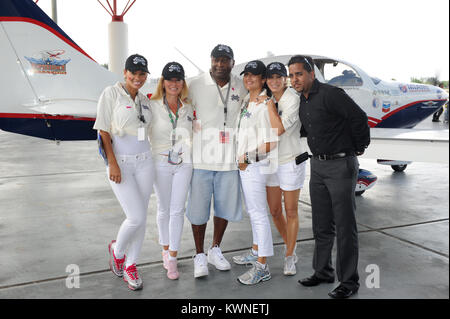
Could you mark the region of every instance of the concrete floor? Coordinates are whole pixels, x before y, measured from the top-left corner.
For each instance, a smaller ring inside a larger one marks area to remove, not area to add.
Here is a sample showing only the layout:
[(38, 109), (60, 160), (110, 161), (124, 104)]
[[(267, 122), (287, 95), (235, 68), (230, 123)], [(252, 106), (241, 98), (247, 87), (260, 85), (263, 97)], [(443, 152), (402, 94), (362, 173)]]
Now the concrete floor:
[[(0, 298), (104, 298), (255, 299), (317, 299), (328, 298), (327, 294), (336, 284), (327, 284), (312, 288), (301, 287), (296, 281), (312, 274), (311, 262), (314, 243), (311, 228), (311, 210), (307, 187), (302, 192), (299, 205), (300, 219), (297, 253), (299, 257), (296, 276), (288, 277), (283, 275), (283, 241), (273, 226), (272, 230), (275, 246), (275, 256), (268, 259), (272, 275), (271, 280), (253, 287), (242, 286), (235, 278), (246, 270), (245, 266), (232, 265), (231, 271), (223, 272), (211, 268), (208, 278), (193, 279), (193, 264), (194, 246), (189, 223), (186, 218), (179, 257), (180, 280), (174, 281), (167, 279), (161, 261), (156, 228), (156, 199), (153, 194), (150, 204), (146, 238), (138, 267), (144, 282), (144, 290), (136, 292), (129, 291), (124, 282), (109, 271), (107, 244), (115, 237), (124, 215), (107, 182), (103, 161), (98, 157), (96, 141), (63, 142), (59, 145), (53, 142), (0, 131), (0, 273)], [(389, 166), (378, 165), (375, 160), (361, 159), (361, 167), (371, 171), (379, 177), (376, 186), (357, 199), (357, 216), (360, 245), (359, 271), (361, 288), (355, 298), (374, 299), (383, 298), (449, 298), (449, 164), (411, 163), (404, 173), (394, 173)], [(233, 255), (241, 253), (251, 246), (250, 221), (246, 215), (243, 221), (229, 224), (222, 246), (225, 256), (230, 260)], [(80, 271), (79, 288), (68, 289), (69, 265), (77, 265)], [(448, 124), (433, 123), (428, 119), (418, 128), (448, 129)], [(374, 265), (379, 269), (379, 287), (371, 288)], [(212, 236), (212, 225), (208, 224), (205, 244), (210, 245)]]

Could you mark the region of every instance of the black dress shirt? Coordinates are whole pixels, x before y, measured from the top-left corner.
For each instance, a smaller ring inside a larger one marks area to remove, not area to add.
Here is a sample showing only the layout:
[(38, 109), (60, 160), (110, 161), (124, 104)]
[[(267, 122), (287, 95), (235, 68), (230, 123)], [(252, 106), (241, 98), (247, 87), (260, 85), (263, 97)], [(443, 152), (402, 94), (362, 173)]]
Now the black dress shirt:
[(366, 113), (347, 95), (343, 89), (330, 85), (321, 83), (315, 78), (307, 99), (301, 93), (300, 100), (299, 114), (303, 129), (306, 133), (309, 147), (313, 155), (331, 155), (342, 152), (348, 152), (363, 151), (370, 144), (370, 130)]

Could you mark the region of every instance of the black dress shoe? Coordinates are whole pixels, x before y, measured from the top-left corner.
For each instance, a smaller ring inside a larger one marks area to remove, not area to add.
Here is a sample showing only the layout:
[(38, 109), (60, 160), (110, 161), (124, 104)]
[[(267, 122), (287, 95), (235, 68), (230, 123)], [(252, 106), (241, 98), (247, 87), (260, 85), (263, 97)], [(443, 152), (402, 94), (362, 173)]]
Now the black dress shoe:
[(353, 295), (358, 291), (358, 288), (352, 290), (342, 285), (340, 285), (328, 294), (329, 296), (335, 299), (343, 299), (348, 298)]
[(297, 281), (304, 286), (309, 287), (316, 286), (322, 283), (334, 283), (335, 279), (333, 278), (326, 279), (322, 279), (318, 277), (315, 274), (310, 277)]

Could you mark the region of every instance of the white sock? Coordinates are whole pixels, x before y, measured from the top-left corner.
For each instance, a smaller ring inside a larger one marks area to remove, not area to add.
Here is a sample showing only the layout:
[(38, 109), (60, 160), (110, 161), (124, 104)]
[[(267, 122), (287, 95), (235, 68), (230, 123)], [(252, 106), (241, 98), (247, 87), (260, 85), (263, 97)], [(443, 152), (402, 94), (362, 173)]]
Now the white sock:
[(169, 261), (173, 260), (177, 260), (177, 257), (174, 257), (169, 254)]
[(253, 247), (251, 250), (253, 255), (257, 256), (258, 255), (258, 251), (253, 249)]

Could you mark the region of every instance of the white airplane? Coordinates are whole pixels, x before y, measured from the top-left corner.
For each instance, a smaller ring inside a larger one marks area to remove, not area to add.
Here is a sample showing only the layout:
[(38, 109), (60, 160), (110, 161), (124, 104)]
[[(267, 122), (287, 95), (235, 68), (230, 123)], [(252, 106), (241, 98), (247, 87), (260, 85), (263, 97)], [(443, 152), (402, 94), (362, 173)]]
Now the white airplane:
[[(95, 140), (98, 134), (92, 128), (96, 115), (96, 106), (98, 98), (105, 87), (113, 84), (122, 79), (98, 64), (85, 52), (62, 30), (31, 0), (14, 1), (10, 0), (1, 0), (0, 5), (0, 42), (1, 46), (0, 63), (4, 76), (0, 77), (0, 130), (58, 141), (69, 140)], [(370, 126), (374, 128), (411, 128), (434, 112), (448, 100), (448, 94), (443, 90), (435, 86), (401, 83), (387, 83), (379, 79), (370, 77), (362, 70), (356, 66), (343, 61), (313, 55), (316, 77), (320, 81), (342, 87), (368, 115)], [(364, 182), (360, 183), (360, 192), (372, 187), (377, 177), (366, 171)], [(150, 95), (156, 87), (157, 79), (150, 79), (141, 90)], [(275, 60), (286, 64), (290, 56), (286, 55), (261, 59), (267, 64)], [(245, 63), (234, 67), (233, 72), (239, 74), (244, 67)], [(410, 153), (400, 153), (408, 159), (415, 160)], [(387, 154), (380, 148), (376, 159)], [(390, 159), (405, 160), (394, 155)], [(446, 144), (448, 155), (448, 130)], [(384, 141), (387, 137), (379, 137)]]

